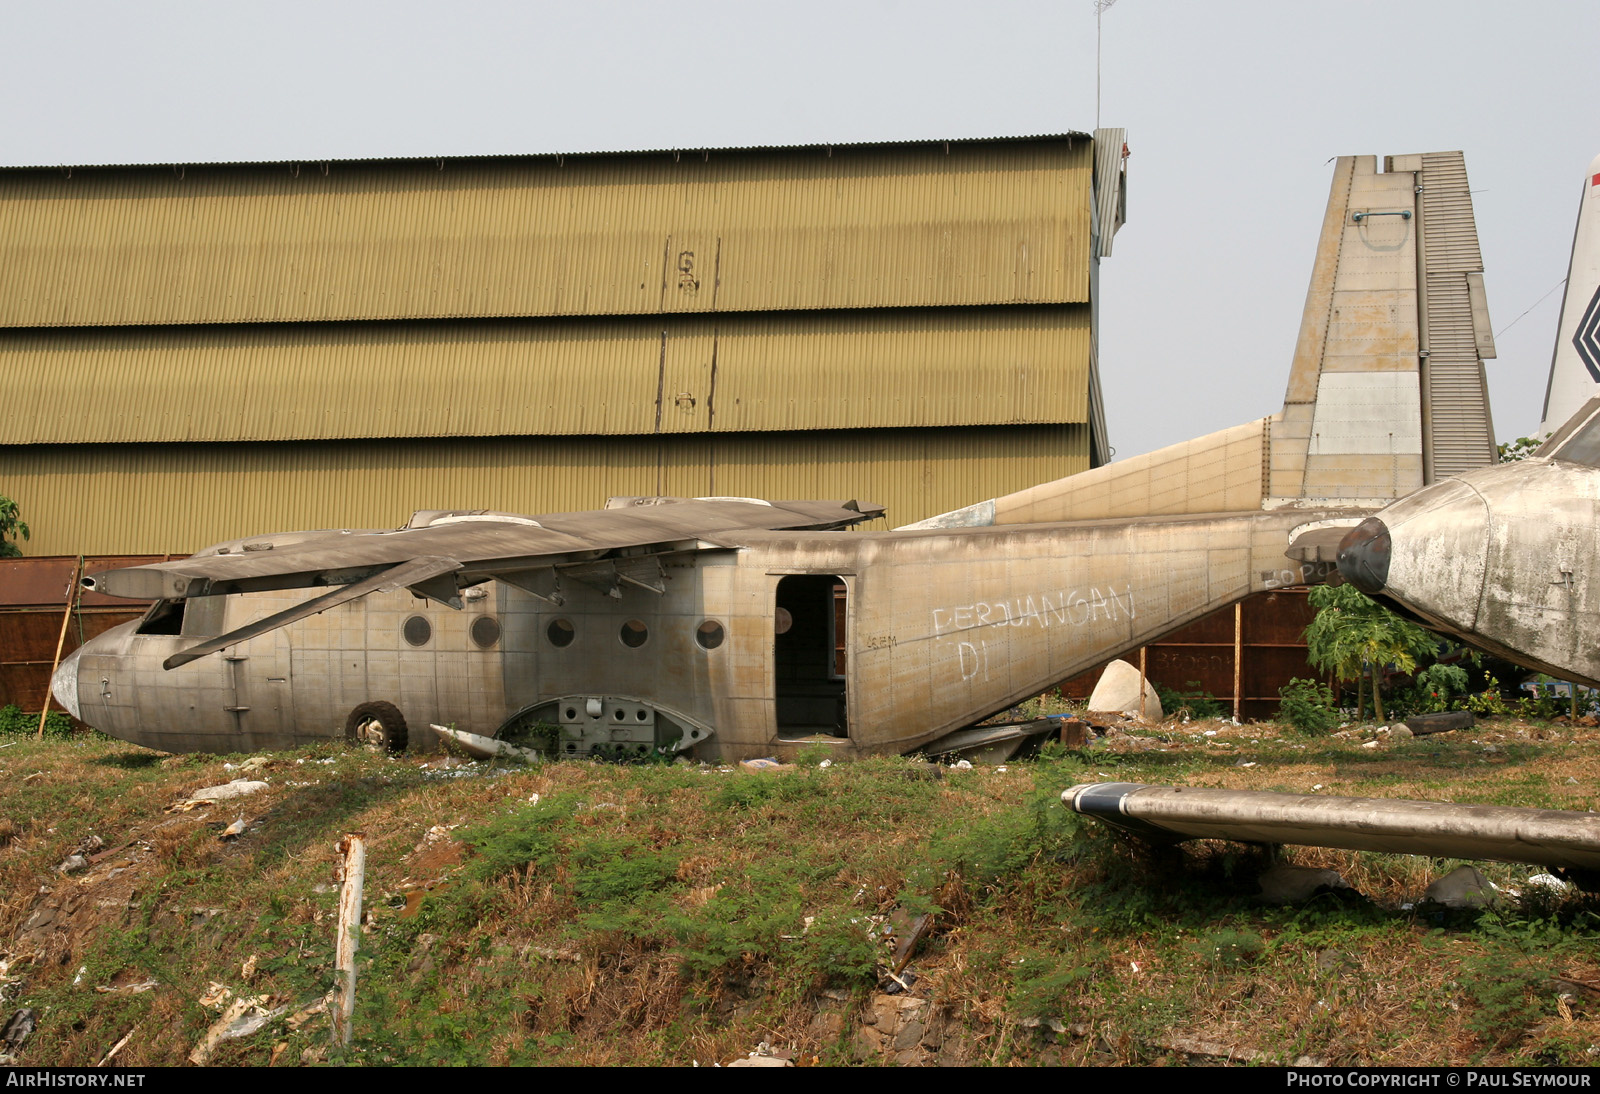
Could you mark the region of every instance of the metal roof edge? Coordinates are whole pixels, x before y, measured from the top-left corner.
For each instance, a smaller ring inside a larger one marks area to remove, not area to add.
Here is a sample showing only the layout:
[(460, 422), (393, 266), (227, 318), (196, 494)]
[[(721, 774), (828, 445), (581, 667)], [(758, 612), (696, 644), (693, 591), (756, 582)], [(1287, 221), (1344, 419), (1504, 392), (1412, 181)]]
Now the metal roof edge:
[(613, 149), (460, 155), (359, 157), (346, 159), (319, 157), (288, 159), (231, 161), (174, 161), (139, 163), (67, 164), (26, 164), (0, 165), (0, 172), (63, 170), (169, 169), (180, 167), (288, 167), (299, 165), (338, 164), (353, 165), (508, 162), (572, 158), (595, 159), (607, 157), (731, 153), (850, 149), (893, 149), (940, 146), (1021, 143), (1026, 142), (1092, 140), (1092, 134), (1071, 130), (1061, 133), (976, 137), (924, 138), (886, 141), (818, 142), (778, 145), (746, 145), (645, 149)]

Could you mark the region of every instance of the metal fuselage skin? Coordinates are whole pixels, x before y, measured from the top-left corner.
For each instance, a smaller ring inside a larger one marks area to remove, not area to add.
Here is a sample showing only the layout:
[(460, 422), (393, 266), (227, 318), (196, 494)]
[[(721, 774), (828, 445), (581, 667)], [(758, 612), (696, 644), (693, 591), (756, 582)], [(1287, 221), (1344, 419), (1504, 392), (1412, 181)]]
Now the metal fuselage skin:
[(1600, 625), (1600, 590), (1594, 586), (1594, 550), (1600, 539), (1600, 470), (1564, 460), (1535, 458), (1486, 468), (1431, 485), (1375, 514), (1388, 533), (1386, 568), (1362, 574), (1360, 552), (1342, 548), (1339, 569), (1361, 589), (1408, 610), (1432, 628), (1558, 678), (1600, 686), (1600, 649), (1593, 640)]
[[(1309, 574), (1283, 556), (1292, 527), (1339, 511), (1301, 510), (927, 531), (747, 533), (732, 547), (686, 552), (667, 558), (664, 595), (630, 588), (619, 599), (579, 586), (558, 606), (500, 581), (477, 586), (457, 611), (402, 591), (368, 596), (166, 671), (161, 661), (195, 642), (306, 599), (301, 591), (192, 599), (195, 634), (140, 634), (132, 623), (91, 640), (57, 673), (56, 693), (81, 719), (109, 734), (162, 750), (226, 752), (290, 746), (341, 737), (352, 709), (374, 700), (392, 703), (406, 718), (418, 743), (430, 721), (493, 736), (518, 714), (558, 700), (635, 700), (703, 734), (695, 754), (709, 759), (788, 755), (821, 744), (841, 755), (899, 753), (921, 746), (1253, 592), (1301, 582)], [(811, 643), (815, 716), (804, 715), (806, 685), (790, 686), (780, 634), (785, 578), (809, 576), (813, 598), (825, 588), (831, 622)], [(630, 647), (622, 637), (627, 623), (643, 624), (644, 642)], [(707, 649), (701, 626), (709, 622), (722, 640)]]

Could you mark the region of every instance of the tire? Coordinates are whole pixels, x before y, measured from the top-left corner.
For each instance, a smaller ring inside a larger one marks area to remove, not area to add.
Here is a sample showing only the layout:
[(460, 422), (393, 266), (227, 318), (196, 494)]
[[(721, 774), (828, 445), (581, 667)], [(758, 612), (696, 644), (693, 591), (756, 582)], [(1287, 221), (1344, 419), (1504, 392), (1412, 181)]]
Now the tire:
[(392, 753), (405, 752), (408, 741), (408, 728), (404, 717), (394, 704), (382, 701), (363, 703), (353, 710), (346, 721), (345, 738), (354, 743), (382, 749)]

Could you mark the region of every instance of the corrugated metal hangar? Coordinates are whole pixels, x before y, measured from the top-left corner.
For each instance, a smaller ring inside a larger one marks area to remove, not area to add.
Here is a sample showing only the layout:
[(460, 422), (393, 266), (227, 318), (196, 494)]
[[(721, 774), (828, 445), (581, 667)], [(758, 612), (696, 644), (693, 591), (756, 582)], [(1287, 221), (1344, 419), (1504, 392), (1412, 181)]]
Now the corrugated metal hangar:
[(857, 498), (883, 503), (899, 525), (1106, 462), (1107, 450), (1095, 359), (1096, 270), (1125, 209), (1123, 132), (1016, 139), (539, 157), (0, 170), (0, 492), (16, 499), (33, 532), (29, 555), (187, 553), (221, 539), (298, 527), (395, 527), (421, 507), (551, 512), (599, 507), (612, 494)]

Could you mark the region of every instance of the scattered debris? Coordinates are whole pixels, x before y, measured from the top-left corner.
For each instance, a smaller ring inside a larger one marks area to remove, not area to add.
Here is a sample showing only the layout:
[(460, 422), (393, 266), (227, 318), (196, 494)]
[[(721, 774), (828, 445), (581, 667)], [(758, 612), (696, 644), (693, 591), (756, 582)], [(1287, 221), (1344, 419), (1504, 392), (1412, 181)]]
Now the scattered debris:
[(1527, 880), (1528, 885), (1535, 888), (1540, 888), (1555, 893), (1564, 893), (1569, 889), (1569, 885), (1566, 881), (1547, 873), (1541, 873), (1530, 876)]
[(738, 765), (739, 770), (747, 772), (783, 773), (792, 771), (796, 769), (796, 765), (779, 762), (775, 757), (760, 758), (740, 761)]
[(924, 914), (914, 917), (897, 907), (890, 917), (895, 930), (895, 946), (891, 963), (891, 974), (897, 974), (903, 971), (913, 955), (916, 948), (929, 932), (934, 922), (932, 914)]
[(430, 723), (430, 728), (448, 747), (454, 746), (476, 759), (488, 759), (501, 758), (533, 763), (542, 762), (545, 756), (537, 750), (521, 747), (502, 740)]
[(767, 1042), (763, 1041), (745, 1057), (733, 1061), (726, 1066), (731, 1067), (791, 1067), (795, 1066), (788, 1053), (776, 1050)]
[(1413, 735), (1418, 736), (1473, 727), (1475, 723), (1474, 714), (1470, 711), (1449, 711), (1415, 716), (1406, 720), (1405, 725)]
[(1257, 879), (1262, 900), (1276, 904), (1302, 904), (1323, 893), (1342, 890), (1354, 891), (1338, 872), (1330, 869), (1284, 865), (1278, 865), (1264, 872)]
[(70, 874), (86, 869), (89, 865), (87, 858), (81, 854), (75, 853), (66, 857), (56, 868), (57, 872), (64, 874)]
[(197, 1001), (200, 1005), (212, 1009), (217, 1009), (223, 1007), (233, 995), (232, 991), (220, 982), (212, 981), (205, 992), (201, 995)]
[(237, 819), (228, 826), (224, 831), (219, 834), (219, 839), (226, 841), (236, 838), (244, 832), (246, 827), (244, 818), (241, 814)]
[(1093, 728), (1091, 724), (1074, 715), (1059, 719), (1059, 742), (1064, 746), (1070, 748), (1082, 748), (1088, 745), (1093, 734)]
[(195, 802), (213, 802), (248, 796), (268, 787), (268, 782), (237, 779), (225, 784), (200, 789), (189, 795), (184, 804)]
[(22, 1008), (15, 1012), (0, 1031), (0, 1043), (4, 1043), (11, 1052), (15, 1051), (37, 1027), (35, 1011), (30, 1008)]
[(105, 1068), (121, 1049), (125, 1047), (138, 1029), (140, 1025), (136, 1024), (104, 1054), (95, 1066)]
[[(1154, 1043), (1154, 1047), (1193, 1058), (1232, 1061), (1250, 1064), (1280, 1064), (1284, 1062), (1279, 1058), (1256, 1050), (1237, 1048), (1198, 1038), (1178, 1034)], [(1298, 1068), (1328, 1066), (1328, 1061), (1307, 1055), (1303, 1055), (1294, 1059), (1289, 1065)]]
[(292, 1031), (298, 1030), (313, 1017), (327, 1012), (329, 1000), (327, 996), (320, 997), (285, 1019), (285, 1025)]
[(1423, 896), (1423, 903), (1431, 903), (1450, 909), (1479, 909), (1493, 906), (1498, 903), (1496, 887), (1473, 865), (1462, 865), (1429, 885)]
[(336, 942), (335, 984), (331, 1010), (333, 1043), (346, 1047), (350, 1042), (352, 1033), (350, 1022), (354, 1007), (356, 978), (355, 957), (359, 943), (366, 850), (364, 835), (352, 832), (339, 842), (337, 849), (342, 857), (340, 902)]
[(121, 985), (100, 985), (95, 988), (97, 992), (105, 994), (139, 994), (152, 990), (160, 985), (158, 981), (153, 978)]
[(206, 1032), (189, 1054), (189, 1062), (197, 1066), (205, 1066), (219, 1045), (225, 1040), (241, 1038), (255, 1033), (288, 1009), (284, 1007), (268, 1010), (269, 995), (235, 998)]

